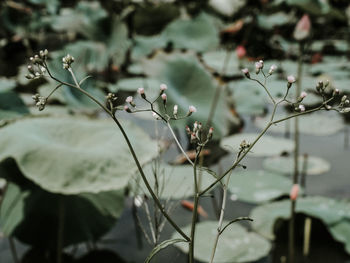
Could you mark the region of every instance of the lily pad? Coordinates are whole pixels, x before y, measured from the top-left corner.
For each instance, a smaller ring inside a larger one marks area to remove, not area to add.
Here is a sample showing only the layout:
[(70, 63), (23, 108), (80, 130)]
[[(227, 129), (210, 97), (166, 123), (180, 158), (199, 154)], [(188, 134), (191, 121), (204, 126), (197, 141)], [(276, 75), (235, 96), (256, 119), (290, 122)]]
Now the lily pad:
[[(182, 199), (193, 196), (194, 191), (194, 187), (193, 168), (191, 165), (173, 166), (165, 164), (160, 165), (156, 171), (154, 165), (150, 164), (144, 167), (144, 171), (146, 175), (151, 186), (155, 185), (155, 170), (157, 174), (159, 187), (159, 196), (163, 199)], [(202, 190), (215, 181), (214, 177), (210, 174), (204, 171), (198, 170), (197, 175), (201, 174), (199, 181), (199, 188)], [(141, 181), (140, 185), (143, 192), (149, 195), (147, 189)], [(136, 179), (132, 182), (133, 186), (133, 190), (137, 191)], [(141, 176), (138, 173), (137, 177)]]
[(163, 31), (161, 35), (164, 40), (173, 44), (174, 48), (181, 49), (186, 49), (195, 50), (201, 52), (216, 48), (219, 44), (219, 32), (215, 25), (213, 18), (204, 12), (191, 19), (189, 18), (180, 18), (170, 23)]
[[(294, 148), (294, 144), (292, 140), (264, 135), (254, 146), (251, 151), (250, 156), (254, 157), (271, 156), (277, 155), (286, 152), (291, 152)], [(237, 152), (242, 141), (245, 140), (249, 143), (253, 143), (256, 138), (257, 138), (259, 134), (249, 133), (244, 133), (242, 134), (238, 134), (223, 138), (220, 143), (221, 147), (232, 152)]]
[(63, 218), (63, 245), (65, 246), (78, 243), (89, 240), (93, 241), (100, 237), (113, 227), (123, 210), (124, 205), (123, 190), (115, 191), (103, 192), (96, 194), (82, 194), (75, 196), (66, 196), (58, 194), (52, 194), (32, 184), (19, 186), (13, 183), (9, 183), (2, 204), (0, 211), (0, 223), (6, 236), (14, 236), (24, 243), (49, 248), (57, 247), (57, 241), (59, 210), (64, 211)]
[[(320, 136), (324, 136), (331, 135), (343, 130), (344, 126), (344, 122), (340, 114), (333, 112), (321, 112), (300, 116), (299, 117), (299, 130), (301, 133)], [(291, 119), (286, 121), (278, 123), (278, 124), (271, 126), (269, 130), (274, 132), (285, 133), (288, 129), (290, 133), (293, 133), (294, 119)], [(266, 125), (269, 119), (269, 116), (261, 118), (256, 118), (255, 123), (259, 128), (263, 129)], [(274, 120), (278, 120), (289, 115), (276, 114)]]
[(136, 77), (138, 78), (128, 78), (120, 80), (115, 84), (109, 85), (108, 88), (111, 92), (115, 92), (121, 90), (131, 92), (136, 92), (138, 88), (142, 87), (144, 88), (147, 95), (156, 96), (159, 94), (160, 86), (160, 84), (162, 84), (159, 80), (155, 79), (147, 78), (142, 78)]
[(12, 119), (29, 113), (29, 111), (20, 97), (13, 91), (3, 91), (5, 92), (0, 92), (0, 120), (7, 119)]
[(267, 15), (258, 15), (257, 17), (258, 19), (257, 20), (259, 27), (267, 30), (271, 30), (278, 26), (281, 26), (290, 23), (292, 19), (292, 17), (284, 12), (279, 12), (275, 13)]
[[(316, 218), (322, 221), (328, 227), (334, 226), (344, 221), (350, 219), (350, 204), (347, 202), (324, 197), (313, 197), (299, 198), (296, 205), (296, 212), (305, 214)], [(274, 225), (277, 219), (288, 219), (290, 215), (290, 200), (284, 200), (282, 201), (276, 202), (259, 206), (253, 209), (250, 215), (250, 217), (254, 220), (252, 224), (254, 230), (268, 239), (275, 239)]]
[(217, 51), (213, 51), (207, 52), (203, 54), (203, 60), (205, 64), (217, 72), (217, 73), (222, 74), (223, 66), (227, 55), (228, 57), (228, 62), (226, 67), (226, 71), (224, 75), (242, 74), (240, 69), (243, 67), (237, 57), (235, 53), (231, 51), (228, 54), (227, 51), (221, 50)]
[(230, 182), (228, 188), (230, 192), (236, 196), (238, 200), (240, 200), (251, 203), (263, 203), (277, 198), (283, 195), (289, 195), (290, 189), (292, 184), (291, 180), (285, 177), (278, 174), (261, 170), (243, 170), (245, 171), (234, 172), (231, 177)]
[(231, 16), (238, 12), (246, 3), (246, 0), (210, 0), (209, 3), (210, 6), (215, 10), (221, 14), (227, 16)]
[(344, 220), (339, 223), (329, 227), (329, 231), (330, 231), (334, 239), (344, 244), (345, 249), (348, 254), (350, 254), (350, 220)]
[(131, 55), (132, 60), (138, 60), (147, 56), (151, 54), (154, 50), (165, 47), (167, 43), (165, 38), (159, 35), (155, 36), (135, 36), (134, 39), (134, 43)]
[(14, 89), (12, 88), (16, 87), (16, 81), (13, 79), (6, 78), (2, 77), (0, 77), (0, 92), (8, 91)]
[[(0, 154), (0, 160), (3, 161), (8, 158), (14, 159), (26, 178), (34, 182), (47, 191), (66, 194), (76, 194), (86, 192), (97, 193), (102, 191), (117, 190), (123, 189), (137, 169), (126, 143), (121, 133), (113, 122), (108, 120), (93, 120), (63, 117), (59, 118), (46, 118), (42, 117), (22, 120), (6, 126), (0, 130), (0, 143), (2, 150)], [(126, 131), (134, 146), (141, 164), (145, 164), (157, 155), (157, 145), (141, 129), (128, 122), (123, 123)]]
[[(157, 78), (168, 86), (167, 92), (168, 98), (167, 108), (171, 109), (176, 103), (179, 108), (179, 116), (184, 116), (188, 111), (190, 105), (194, 105), (197, 109), (197, 112), (193, 114), (187, 121), (192, 123), (196, 120), (206, 124), (209, 115), (211, 102), (215, 94), (215, 89), (217, 84), (199, 62), (195, 55), (187, 54), (173, 53), (171, 56), (164, 53), (160, 53), (153, 59), (143, 61), (144, 71), (153, 78)], [(228, 108), (224, 92), (222, 92), (217, 105), (215, 114), (213, 118), (213, 125), (215, 129), (214, 136), (218, 138), (228, 132), (230, 123), (239, 123), (238, 119), (229, 114)], [(184, 121), (177, 121), (173, 123), (182, 128), (185, 126)]]
[[(274, 172), (288, 175), (293, 174), (294, 164), (294, 158), (289, 156), (287, 157), (283, 156), (274, 157), (268, 158), (264, 160), (263, 165), (264, 169)], [(308, 156), (307, 161), (307, 175), (316, 175), (325, 173), (329, 171), (331, 166), (329, 162), (319, 157), (312, 156)], [(299, 167), (302, 167), (304, 162), (304, 157), (299, 155)]]
[[(234, 262), (238, 263), (245, 262), (252, 262), (264, 257), (267, 256), (271, 248), (271, 246), (269, 242), (255, 233), (249, 232), (243, 227), (236, 223), (227, 227), (220, 237), (217, 247), (214, 262), (219, 263), (229, 263)], [(194, 257), (201, 262), (208, 262), (211, 256), (218, 225), (217, 221), (206, 221), (196, 224), (196, 232), (194, 246)], [(178, 243), (174, 245), (185, 253), (188, 253), (188, 244), (182, 243)], [(190, 233), (191, 226), (187, 226), (182, 229), (186, 233)], [(178, 234), (173, 234), (173, 238), (178, 237)], [(229, 223), (224, 221), (223, 225)]]
[(98, 26), (102, 19), (106, 18), (108, 14), (107, 13), (100, 4), (97, 0), (92, 2), (80, 1), (75, 8), (64, 8), (60, 9), (60, 14), (56, 16), (53, 16), (51, 24), (52, 28), (56, 31), (67, 31), (81, 34), (90, 39), (94, 38), (101, 34), (101, 30), (99, 26)]

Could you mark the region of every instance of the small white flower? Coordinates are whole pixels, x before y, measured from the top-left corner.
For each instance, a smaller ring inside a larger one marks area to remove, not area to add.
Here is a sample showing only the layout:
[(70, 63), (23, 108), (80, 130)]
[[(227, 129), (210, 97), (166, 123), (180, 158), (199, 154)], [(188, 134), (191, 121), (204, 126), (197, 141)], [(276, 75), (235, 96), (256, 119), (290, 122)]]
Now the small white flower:
[(288, 83), (292, 84), (293, 83), (297, 80), (296, 79), (293, 75), (289, 75), (287, 78)]
[(133, 101), (133, 97), (132, 96), (128, 96), (125, 101), (128, 103), (132, 103)]
[(307, 95), (307, 93), (303, 91), (300, 95), (300, 98), (304, 99)]
[(192, 104), (190, 107), (189, 105), (189, 111), (190, 113), (194, 113), (198, 111), (197, 110)]
[(242, 68), (242, 72), (245, 74), (248, 74), (249, 72), (248, 68), (244, 68), (243, 70)]
[(178, 105), (174, 105), (173, 111), (173, 115), (177, 115), (178, 111)]
[(145, 92), (144, 88), (140, 87), (142, 88), (138, 88), (137, 92), (141, 95), (145, 93)]
[(167, 96), (164, 92), (161, 96), (162, 100), (165, 101), (167, 100)]
[(257, 62), (256, 61), (255, 66), (256, 70), (259, 70), (263, 68), (263, 61), (261, 60)]
[(278, 67), (274, 64), (272, 65), (271, 66), (269, 70), (269, 73), (270, 75), (275, 72), (275, 71), (277, 68)]
[(160, 86), (160, 90), (163, 91), (167, 90), (167, 85), (165, 84), (161, 84)]
[(301, 112), (305, 112), (305, 106), (303, 105), (299, 105), (299, 107), (298, 107)]

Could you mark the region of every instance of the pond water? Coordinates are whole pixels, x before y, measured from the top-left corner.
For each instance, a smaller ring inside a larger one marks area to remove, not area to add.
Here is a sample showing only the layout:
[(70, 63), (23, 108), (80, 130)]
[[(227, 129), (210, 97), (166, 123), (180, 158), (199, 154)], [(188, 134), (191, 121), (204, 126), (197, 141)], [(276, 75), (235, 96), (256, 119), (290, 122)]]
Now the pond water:
[[(327, 136), (315, 136), (302, 134), (300, 139), (301, 153), (306, 153), (326, 159), (331, 163), (331, 170), (324, 174), (307, 177), (307, 186), (306, 190), (308, 195), (321, 195), (334, 198), (349, 199), (349, 193), (350, 148), (344, 146), (345, 131)], [(143, 262), (151, 248), (140, 231), (136, 231), (132, 208), (132, 199), (126, 199), (126, 209), (115, 227), (97, 244), (97, 248), (104, 248), (115, 252), (128, 262)], [(341, 244), (335, 243), (322, 225), (316, 221), (312, 234), (310, 259), (306, 262), (315, 263), (325, 263), (334, 262), (345, 263), (350, 262), (350, 257), (345, 254)], [(258, 263), (274, 263), (281, 262), (281, 256), (286, 255), (287, 246), (286, 237), (287, 228), (285, 224), (279, 233), (275, 246), (268, 257), (261, 259)], [(248, 216), (254, 205), (238, 201), (233, 201), (235, 197), (229, 196), (225, 218), (230, 219), (241, 216)], [(187, 257), (179, 249), (169, 246), (166, 250), (160, 252), (153, 262), (187, 262)], [(8, 239), (0, 236), (0, 263), (13, 263)], [(191, 213), (179, 205), (173, 213), (176, 222), (181, 226), (187, 225), (191, 220)], [(227, 154), (216, 164), (212, 168), (217, 171), (227, 169), (231, 164), (235, 154)], [(250, 169), (261, 169), (264, 157), (249, 157), (244, 160), (244, 164)], [(216, 220), (211, 198), (202, 198), (201, 204), (208, 214), (209, 219)], [(245, 118), (245, 126), (243, 132), (259, 132), (259, 128), (254, 125), (250, 118)], [(173, 144), (165, 155), (165, 159), (170, 160), (178, 153), (178, 149)], [(168, 224), (162, 232), (162, 239), (168, 239), (174, 231)], [(25, 245), (15, 242), (20, 257), (28, 249)], [(86, 245), (80, 245), (76, 253), (77, 257), (86, 253)], [(182, 141), (186, 144), (185, 136), (181, 134)], [(144, 211), (139, 211), (141, 217), (144, 217)], [(147, 127), (152, 124), (140, 122)], [(302, 228), (301, 220), (296, 226)], [(297, 250), (301, 251), (301, 247), (297, 245)], [(350, 124), (345, 128), (350, 131)], [(216, 189), (216, 196), (221, 195)], [(298, 240), (298, 244), (302, 244), (302, 240)], [(231, 180), (235, 181), (234, 174)], [(248, 228), (250, 224), (244, 223)], [(275, 133), (268, 133), (275, 136)]]

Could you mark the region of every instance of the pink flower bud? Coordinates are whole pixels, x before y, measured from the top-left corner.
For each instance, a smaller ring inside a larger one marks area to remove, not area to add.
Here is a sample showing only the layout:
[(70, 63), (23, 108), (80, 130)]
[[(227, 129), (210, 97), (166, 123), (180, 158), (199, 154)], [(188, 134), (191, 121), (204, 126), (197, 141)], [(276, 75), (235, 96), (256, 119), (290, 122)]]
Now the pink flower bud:
[(244, 68), (243, 70), (242, 68), (242, 71), (248, 79), (249, 77), (250, 79), (250, 74), (248, 68)]
[(145, 93), (145, 92), (144, 88), (138, 88), (137, 92), (141, 95)]
[(189, 107), (189, 112), (193, 113), (197, 112), (197, 109), (192, 105), (190, 106)]
[(261, 60), (257, 62), (256, 61), (255, 66), (256, 70), (259, 70), (263, 68), (263, 61)]
[(290, 194), (290, 198), (293, 202), (294, 201), (297, 199), (299, 192), (299, 186), (298, 184), (294, 184), (292, 187)]
[(240, 45), (238, 46), (237, 46), (236, 50), (236, 54), (238, 58), (239, 59), (240, 59), (244, 58), (246, 54), (246, 50), (244, 46)]
[(124, 109), (126, 112), (131, 113), (131, 112), (130, 108), (126, 105), (125, 104)]
[(128, 103), (132, 103), (133, 101), (133, 97), (132, 96), (128, 96), (125, 101)]
[(304, 99), (307, 95), (307, 93), (303, 91), (302, 93), (301, 91), (300, 98)]
[(160, 86), (160, 90), (163, 91), (165, 91), (167, 89), (167, 85), (165, 84), (161, 84)]
[(272, 65), (271, 66), (269, 70), (269, 71), (270, 76), (273, 72), (274, 74), (274, 72), (277, 68), (278, 67), (274, 64)]
[(306, 13), (298, 22), (295, 28), (293, 35), (295, 39), (300, 41), (305, 39), (310, 35), (311, 27), (311, 22), (309, 17)]
[(187, 127), (185, 128), (187, 133), (190, 134), (191, 134), (191, 130), (190, 130), (189, 126), (185, 126)]
[(300, 104), (298, 108), (299, 108), (300, 112), (305, 112), (305, 106)]
[(289, 75), (287, 78), (288, 83), (292, 84), (293, 83), (297, 80), (296, 79), (293, 75)]
[(167, 95), (165, 93), (161, 95), (162, 100), (166, 101), (167, 99)]
[(141, 96), (143, 99), (146, 99), (145, 91), (144, 88), (138, 88), (138, 91), (137, 91)]

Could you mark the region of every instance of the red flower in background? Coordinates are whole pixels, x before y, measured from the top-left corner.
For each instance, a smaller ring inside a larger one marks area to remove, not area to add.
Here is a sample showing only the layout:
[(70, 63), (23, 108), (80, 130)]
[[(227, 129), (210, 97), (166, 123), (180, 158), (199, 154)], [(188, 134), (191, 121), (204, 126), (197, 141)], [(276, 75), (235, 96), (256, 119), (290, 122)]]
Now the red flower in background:
[(237, 57), (240, 59), (244, 58), (246, 55), (246, 50), (244, 46), (240, 45), (238, 47), (237, 45), (236, 51)]
[(300, 41), (305, 39), (310, 35), (311, 27), (311, 22), (309, 16), (306, 14), (303, 15), (303, 16), (298, 22), (295, 28), (293, 35), (295, 39)]

